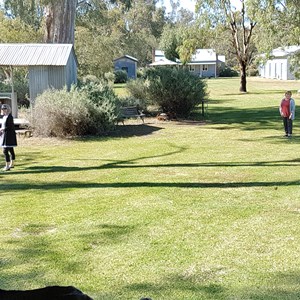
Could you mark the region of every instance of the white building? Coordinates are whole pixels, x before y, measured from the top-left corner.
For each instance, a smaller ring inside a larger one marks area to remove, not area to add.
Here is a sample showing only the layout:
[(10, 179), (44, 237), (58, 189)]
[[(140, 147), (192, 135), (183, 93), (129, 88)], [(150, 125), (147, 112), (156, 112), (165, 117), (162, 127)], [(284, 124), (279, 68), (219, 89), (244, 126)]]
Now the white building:
[[(225, 63), (225, 56), (220, 56), (212, 49), (197, 49), (194, 55), (192, 55), (191, 61), (186, 64), (190, 71), (200, 77), (217, 77), (219, 73), (220, 66)], [(154, 60), (150, 66), (177, 65), (179, 66), (183, 64), (179, 61), (181, 60), (176, 60), (176, 62), (171, 61), (165, 58), (163, 51), (159, 50), (155, 50), (155, 55)]]
[(259, 67), (259, 75), (264, 78), (283, 80), (295, 80), (295, 77), (293, 73), (290, 68), (291, 67), (290, 60), (293, 55), (300, 52), (300, 46), (291, 46), (287, 47), (282, 47), (274, 49), (270, 54), (270, 58), (266, 60), (266, 53), (261, 56), (263, 60)]

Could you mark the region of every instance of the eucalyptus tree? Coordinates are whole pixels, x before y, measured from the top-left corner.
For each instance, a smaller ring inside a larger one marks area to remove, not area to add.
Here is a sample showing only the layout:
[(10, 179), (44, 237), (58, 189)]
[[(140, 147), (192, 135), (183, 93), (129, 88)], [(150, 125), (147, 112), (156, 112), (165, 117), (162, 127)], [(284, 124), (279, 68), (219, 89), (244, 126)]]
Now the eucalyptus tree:
[(170, 22), (165, 26), (160, 39), (160, 48), (164, 51), (165, 57), (169, 59), (174, 61), (178, 58), (185, 65), (191, 58), (197, 48), (203, 48), (209, 46), (209, 36), (208, 29), (204, 26), (195, 21), (193, 13), (184, 9), (180, 9), (177, 14), (177, 18), (175, 22)]
[[(248, 14), (246, 4), (246, 0), (240, 0), (241, 7), (238, 9), (233, 7), (230, 0), (197, 0), (196, 10), (201, 21), (207, 23), (212, 28), (216, 28), (220, 25), (230, 31), (231, 37), (230, 39), (232, 47), (238, 62), (240, 71), (240, 92), (247, 92), (247, 68), (251, 62), (254, 53), (252, 45), (252, 37), (256, 24), (255, 15)], [(215, 34), (219, 33), (216, 29)]]
[[(283, 47), (291, 45), (300, 45), (300, 15), (299, 11), (300, 7), (300, 0), (267, 0), (263, 1), (259, 0), (251, 0), (249, 8), (255, 14), (258, 21), (258, 27), (259, 29), (256, 36), (257, 37), (255, 42), (260, 52), (268, 53), (273, 49), (279, 47)], [(298, 73), (299, 73), (300, 58), (300, 53), (298, 52), (291, 58), (291, 64), (294, 71), (298, 68)], [(300, 73), (294, 75), (300, 77)]]

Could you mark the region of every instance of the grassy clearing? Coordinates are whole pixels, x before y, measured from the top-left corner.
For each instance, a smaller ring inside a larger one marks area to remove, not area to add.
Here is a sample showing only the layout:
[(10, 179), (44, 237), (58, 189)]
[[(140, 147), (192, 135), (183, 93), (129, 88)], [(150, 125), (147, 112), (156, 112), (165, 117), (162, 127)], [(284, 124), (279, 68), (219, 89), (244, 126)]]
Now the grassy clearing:
[[(293, 140), (284, 140), (282, 126), (278, 111), (279, 102), (286, 89), (299, 90), (300, 82), (267, 81), (260, 79), (248, 79), (248, 94), (238, 94), (239, 79), (208, 80), (210, 95), (207, 123), (174, 122), (166, 123), (149, 120), (147, 124), (137, 126), (135, 122), (119, 127), (114, 137), (63, 141), (47, 139), (19, 139), (20, 146), (16, 149), (18, 161), (15, 170), (0, 174), (1, 185), (0, 240), (0, 288), (33, 288), (51, 284), (74, 285), (96, 299), (139, 299), (146, 296), (156, 299), (188, 300), (205, 299), (299, 299), (300, 239), (299, 225), (300, 211), (299, 148), (300, 140), (299, 119), (296, 114)], [(295, 95), (296, 104), (300, 99), (299, 95)]]
[(121, 97), (125, 97), (129, 96), (129, 93), (126, 88), (126, 84), (114, 84), (114, 90), (117, 96)]

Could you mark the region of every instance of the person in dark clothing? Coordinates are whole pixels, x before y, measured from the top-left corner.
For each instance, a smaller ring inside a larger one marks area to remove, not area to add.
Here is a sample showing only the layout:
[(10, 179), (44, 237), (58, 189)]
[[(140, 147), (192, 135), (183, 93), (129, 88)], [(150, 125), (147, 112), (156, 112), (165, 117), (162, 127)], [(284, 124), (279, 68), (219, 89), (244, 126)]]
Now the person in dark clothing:
[(0, 145), (3, 149), (3, 153), (5, 157), (5, 160), (6, 164), (3, 169), (3, 171), (8, 171), (12, 168), (14, 167), (15, 154), (14, 149), (17, 145), (17, 140), (14, 125), (13, 117), (11, 113), (11, 109), (9, 105), (7, 104), (2, 104), (1, 107), (1, 114), (3, 115), (1, 128), (0, 131)]

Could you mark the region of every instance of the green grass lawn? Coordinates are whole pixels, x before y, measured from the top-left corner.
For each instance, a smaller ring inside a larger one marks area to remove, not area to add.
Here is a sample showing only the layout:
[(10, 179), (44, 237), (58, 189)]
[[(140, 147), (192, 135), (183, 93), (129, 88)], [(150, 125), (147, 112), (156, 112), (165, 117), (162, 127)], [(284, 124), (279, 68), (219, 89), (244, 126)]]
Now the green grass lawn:
[(50, 285), (74, 285), (96, 299), (111, 300), (119, 299), (138, 300), (142, 297), (150, 297), (154, 300), (235, 299), (300, 299), (300, 261), (300, 113), (294, 123), (294, 137), (290, 140), (283, 138), (283, 128), (277, 108), (285, 90), (292, 89), (297, 106), (300, 99), (296, 92), (300, 87), (300, 82), (275, 81), (252, 78), (248, 79), (248, 94), (239, 94), (239, 78), (229, 79), (211, 79), (207, 81), (210, 94), (207, 122), (158, 122), (148, 119), (144, 125), (131, 121), (125, 126), (119, 126), (113, 137), (70, 140), (19, 138), (15, 170), (0, 174), (0, 289), (27, 289)]

